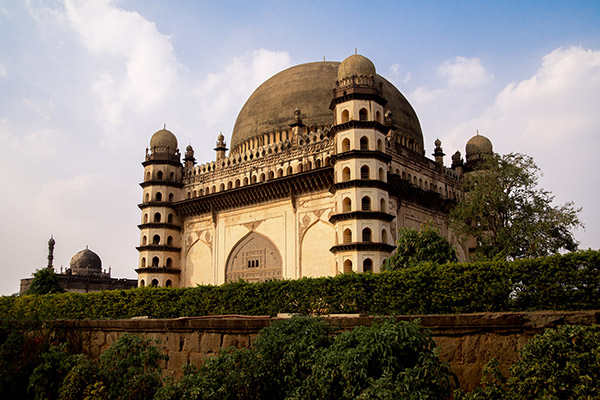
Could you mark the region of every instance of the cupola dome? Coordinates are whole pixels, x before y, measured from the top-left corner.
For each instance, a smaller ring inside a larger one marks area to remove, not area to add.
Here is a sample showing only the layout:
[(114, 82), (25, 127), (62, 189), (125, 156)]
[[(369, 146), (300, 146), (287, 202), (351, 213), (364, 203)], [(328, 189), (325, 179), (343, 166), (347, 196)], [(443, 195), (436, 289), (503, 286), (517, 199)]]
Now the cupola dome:
[(348, 57), (341, 63), (338, 69), (337, 78), (340, 81), (346, 78), (354, 76), (371, 76), (375, 77), (376, 71), (374, 64), (367, 58), (361, 55), (356, 54)]

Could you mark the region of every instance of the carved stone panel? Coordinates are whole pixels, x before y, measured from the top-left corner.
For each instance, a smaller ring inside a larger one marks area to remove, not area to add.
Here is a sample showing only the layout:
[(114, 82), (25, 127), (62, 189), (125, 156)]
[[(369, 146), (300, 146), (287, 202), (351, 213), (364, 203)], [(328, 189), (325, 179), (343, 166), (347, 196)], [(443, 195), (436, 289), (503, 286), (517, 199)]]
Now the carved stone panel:
[(250, 282), (258, 282), (270, 280), (277, 280), (282, 278), (282, 258), (278, 250), (273, 243), (267, 237), (255, 232), (249, 232), (232, 250), (227, 260), (225, 282), (235, 282), (241, 279)]

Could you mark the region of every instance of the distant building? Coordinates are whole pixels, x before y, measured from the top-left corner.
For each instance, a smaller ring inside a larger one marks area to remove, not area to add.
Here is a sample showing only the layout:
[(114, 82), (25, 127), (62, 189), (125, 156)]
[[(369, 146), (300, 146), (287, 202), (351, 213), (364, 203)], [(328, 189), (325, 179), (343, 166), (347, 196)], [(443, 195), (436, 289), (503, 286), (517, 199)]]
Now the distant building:
[(399, 90), (376, 72), (374, 64), (364, 56), (354, 54), (341, 62), (317, 62), (294, 66), (273, 76), (254, 91), (238, 115), (228, 150), (223, 134), (217, 136), (215, 160), (197, 166), (192, 146), (188, 144), (182, 161), (176, 136), (165, 128), (155, 132), (146, 151), (142, 189), (138, 277), (139, 286), (191, 287), (200, 284), (220, 284), (241, 279), (251, 282), (279, 279), (328, 276), (350, 272), (379, 272), (381, 264), (394, 252), (397, 230), (404, 227), (418, 228), (429, 219), (456, 248), (459, 261), (467, 261), (473, 246), (459, 242), (448, 226), (448, 213), (454, 202), (463, 198), (462, 179), (483, 155), (492, 152), (491, 141), (478, 135), (467, 142), (465, 163), (458, 151), (453, 155), (451, 167), (444, 167), (441, 142), (436, 140), (432, 159), (426, 157), (422, 131), (415, 111)]
[[(89, 250), (86, 245), (86, 249), (82, 250), (74, 255), (71, 260), (69, 268), (64, 272), (57, 273), (59, 280), (59, 284), (68, 292), (85, 293), (106, 290), (125, 289), (129, 289), (137, 287), (137, 280), (124, 278), (111, 278), (111, 271), (102, 271), (102, 263), (100, 257), (94, 252)], [(53, 268), (53, 253), (55, 241), (52, 237), (48, 243), (49, 248), (48, 263), (47, 268)], [(23, 294), (28, 290), (34, 278), (21, 279), (20, 289), (20, 293)]]

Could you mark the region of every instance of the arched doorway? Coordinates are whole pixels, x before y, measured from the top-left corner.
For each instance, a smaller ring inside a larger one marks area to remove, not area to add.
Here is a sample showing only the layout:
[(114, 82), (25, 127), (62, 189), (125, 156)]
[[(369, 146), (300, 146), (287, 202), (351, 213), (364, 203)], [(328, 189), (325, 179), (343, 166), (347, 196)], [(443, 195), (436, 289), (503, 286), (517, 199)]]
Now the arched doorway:
[(250, 232), (235, 245), (228, 258), (225, 273), (225, 282), (235, 282), (241, 279), (250, 282), (255, 282), (282, 279), (282, 258), (278, 250), (272, 241), (265, 236), (255, 232)]

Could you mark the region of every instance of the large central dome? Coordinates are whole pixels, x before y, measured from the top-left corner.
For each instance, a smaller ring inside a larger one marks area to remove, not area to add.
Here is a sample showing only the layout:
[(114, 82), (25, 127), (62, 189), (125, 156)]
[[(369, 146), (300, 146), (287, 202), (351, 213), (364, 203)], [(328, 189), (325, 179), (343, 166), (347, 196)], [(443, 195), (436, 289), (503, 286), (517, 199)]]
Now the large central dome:
[[(258, 87), (246, 102), (239, 114), (235, 124), (231, 140), (231, 148), (234, 149), (243, 142), (270, 132), (288, 129), (297, 108), (301, 110), (303, 123), (307, 125), (322, 126), (330, 126), (333, 122), (333, 113), (329, 108), (333, 95), (333, 90), (337, 79), (339, 62), (327, 62), (323, 61), (298, 65), (287, 69), (273, 76)], [(407, 100), (394, 85), (377, 74), (376, 79), (383, 83), (383, 95), (388, 101), (385, 110), (391, 110), (395, 124), (401, 133), (412, 138), (422, 149), (423, 143), (423, 137), (419, 122), (415, 112)]]

